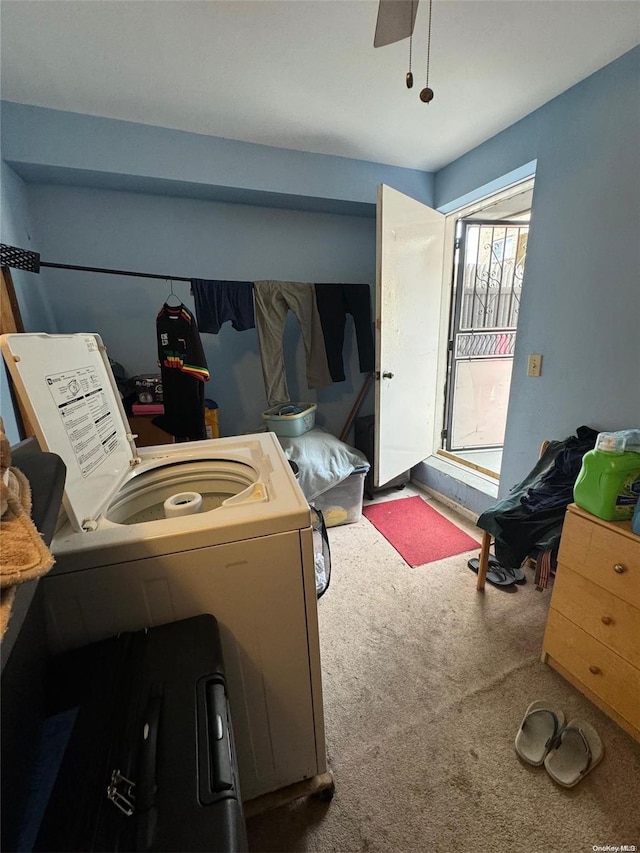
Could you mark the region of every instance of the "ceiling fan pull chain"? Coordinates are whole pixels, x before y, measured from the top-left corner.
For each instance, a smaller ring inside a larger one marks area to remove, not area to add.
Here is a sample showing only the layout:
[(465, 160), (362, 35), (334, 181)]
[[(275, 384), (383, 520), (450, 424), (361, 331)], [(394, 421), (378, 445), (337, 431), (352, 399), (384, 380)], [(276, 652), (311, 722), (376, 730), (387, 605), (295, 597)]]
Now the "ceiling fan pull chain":
[(431, 38), (432, 4), (433, 0), (429, 0), (428, 17), (427, 55), (426, 58), (426, 77), (425, 88), (422, 89), (420, 93), (420, 99), (425, 103), (429, 103), (434, 97), (434, 92), (429, 86), (430, 49)]
[(413, 31), (412, 27), (414, 11), (414, 4), (415, 0), (412, 0), (410, 12), (410, 29), (411, 29), (409, 41), (409, 69), (406, 75), (406, 85), (408, 89), (413, 88), (412, 60), (412, 53)]

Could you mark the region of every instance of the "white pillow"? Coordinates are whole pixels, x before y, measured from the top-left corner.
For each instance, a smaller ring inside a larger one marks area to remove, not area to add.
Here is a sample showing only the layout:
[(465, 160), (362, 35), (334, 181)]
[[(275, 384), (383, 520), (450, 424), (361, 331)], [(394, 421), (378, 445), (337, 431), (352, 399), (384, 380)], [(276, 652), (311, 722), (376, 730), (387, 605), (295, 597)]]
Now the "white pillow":
[(342, 481), (357, 469), (361, 471), (370, 469), (369, 462), (361, 452), (343, 442), (319, 426), (298, 437), (278, 436), (286, 457), (298, 465), (298, 482), (303, 493), (309, 502)]

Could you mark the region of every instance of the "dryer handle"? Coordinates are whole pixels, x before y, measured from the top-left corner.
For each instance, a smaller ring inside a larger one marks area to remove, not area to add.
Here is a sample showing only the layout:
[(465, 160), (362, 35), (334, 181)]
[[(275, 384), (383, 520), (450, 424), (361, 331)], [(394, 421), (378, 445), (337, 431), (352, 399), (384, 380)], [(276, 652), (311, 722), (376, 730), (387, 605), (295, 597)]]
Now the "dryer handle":
[(228, 702), (224, 683), (218, 680), (207, 679), (199, 683), (198, 698), (198, 732), (199, 800), (205, 806), (224, 796), (234, 793), (234, 776)]

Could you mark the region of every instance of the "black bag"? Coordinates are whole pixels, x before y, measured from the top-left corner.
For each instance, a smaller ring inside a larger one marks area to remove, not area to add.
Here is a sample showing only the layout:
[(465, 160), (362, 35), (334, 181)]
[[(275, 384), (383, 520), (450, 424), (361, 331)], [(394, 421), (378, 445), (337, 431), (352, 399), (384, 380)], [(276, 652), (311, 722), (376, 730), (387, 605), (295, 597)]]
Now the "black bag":
[(204, 615), (141, 631), (128, 633), (66, 653), (55, 660), (50, 670), (51, 711), (59, 713), (77, 709), (77, 716), (33, 850), (52, 851), (233, 851), (246, 850), (246, 838), (236, 770), (235, 752), (218, 629), (214, 616)]
[(329, 586), (331, 573), (331, 560), (330, 549), (326, 524), (324, 520), (323, 513), (317, 508), (310, 506), (312, 517), (312, 521), (314, 548), (314, 563), (316, 587), (316, 592), (318, 600), (325, 593)]

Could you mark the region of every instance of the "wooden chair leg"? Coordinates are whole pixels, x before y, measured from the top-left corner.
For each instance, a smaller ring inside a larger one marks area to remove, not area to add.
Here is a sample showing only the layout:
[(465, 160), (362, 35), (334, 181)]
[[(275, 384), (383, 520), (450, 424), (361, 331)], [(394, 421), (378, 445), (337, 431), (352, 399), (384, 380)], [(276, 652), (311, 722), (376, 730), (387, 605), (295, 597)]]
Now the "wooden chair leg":
[(492, 537), (487, 531), (483, 531), (483, 534), (479, 559), (479, 565), (476, 588), (479, 591), (484, 590), (486, 576), (488, 568), (488, 560)]

